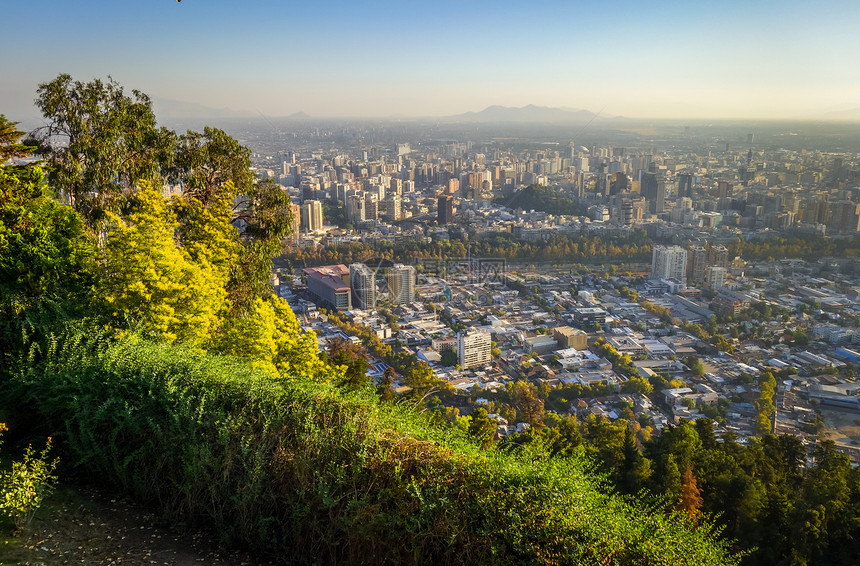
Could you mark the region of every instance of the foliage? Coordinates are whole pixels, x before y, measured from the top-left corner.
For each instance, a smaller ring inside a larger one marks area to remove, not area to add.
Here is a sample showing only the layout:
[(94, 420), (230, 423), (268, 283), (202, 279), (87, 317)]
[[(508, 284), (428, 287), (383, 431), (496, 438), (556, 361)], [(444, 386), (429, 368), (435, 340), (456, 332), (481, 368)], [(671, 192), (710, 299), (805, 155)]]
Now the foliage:
[(24, 136), (25, 132), (16, 130), (17, 122), (12, 122), (7, 119), (5, 115), (0, 114), (0, 165), (11, 159), (28, 157), (36, 147), (30, 146), (19, 142), (20, 138)]
[(124, 220), (111, 214), (97, 290), (114, 319), (139, 330), (145, 335), (158, 337), (169, 342), (177, 340), (201, 346), (209, 337), (228, 307), (224, 281), (218, 279), (219, 271), (201, 253), (194, 262), (185, 249), (176, 245), (174, 238), (178, 225), (176, 217), (163, 197), (148, 183), (142, 183), (133, 207)]
[[(43, 450), (36, 456), (31, 445), (26, 448), (22, 460), (13, 462), (10, 471), (0, 472), (0, 511), (6, 514), (12, 521), (16, 529), (20, 530), (29, 524), (45, 497), (50, 493), (57, 478), (54, 474), (59, 458), (50, 460), (48, 455), (51, 449), (52, 439), (49, 437)], [(5, 424), (0, 423), (0, 438), (6, 429)]]
[(231, 199), (238, 194), (243, 195), (247, 194), (252, 190), (254, 177), (250, 169), (250, 150), (242, 146), (233, 138), (220, 129), (206, 126), (203, 133), (188, 131), (179, 137), (174, 161), (169, 173), (170, 181), (180, 183), (183, 188), (183, 197), (187, 199), (195, 199), (206, 206), (224, 191)]
[(52, 81), (39, 85), (36, 103), (49, 123), (41, 131), (40, 152), (47, 156), (49, 180), (54, 187), (67, 195), (73, 207), (91, 221), (98, 221), (105, 211), (118, 211), (125, 197), (139, 180), (148, 180), (160, 184), (160, 174), (170, 160), (176, 140), (175, 134), (164, 128), (157, 128), (149, 97), (135, 89), (130, 97), (125, 95), (123, 87), (110, 78), (105, 82), (99, 79), (86, 83), (75, 81), (67, 74), (61, 74)]
[(21, 348), (26, 340), (43, 325), (81, 312), (88, 303), (88, 290), (92, 283), (95, 249), (88, 237), (83, 223), (78, 215), (67, 207), (62, 206), (51, 197), (43, 180), (42, 170), (36, 166), (18, 167), (0, 167), (0, 368), (9, 361), (8, 356)]
[(440, 360), (441, 365), (447, 367), (452, 367), (458, 363), (458, 356), (456, 351), (452, 349), (447, 349), (441, 353)]
[(573, 564), (733, 564), (738, 562), (705, 524), (694, 531), (687, 519), (641, 502), (607, 495), (581, 458), (551, 458), (539, 441), (502, 454), (491, 447), (484, 451), (456, 433), (429, 426), (424, 418), (403, 405), (380, 404), (372, 390), (348, 392), (294, 374), (278, 380), (229, 358), (212, 357), (186, 348), (128, 338), (114, 343), (85, 328), (52, 341), (48, 358), (38, 364), (23, 360), (17, 372), (0, 377), (0, 404), (16, 420), (37, 419), (63, 436), (70, 464), (89, 475), (120, 486), (144, 501), (158, 502), (174, 522), (209, 520), (227, 542), (240, 543), (275, 560), (294, 562), (455, 563), (513, 564), (551, 562)]
[(503, 197), (497, 198), (496, 202), (512, 209), (534, 210), (546, 212), (550, 214), (579, 215), (585, 215), (584, 211), (580, 205), (560, 192), (549, 187), (534, 184), (520, 190), (509, 199)]

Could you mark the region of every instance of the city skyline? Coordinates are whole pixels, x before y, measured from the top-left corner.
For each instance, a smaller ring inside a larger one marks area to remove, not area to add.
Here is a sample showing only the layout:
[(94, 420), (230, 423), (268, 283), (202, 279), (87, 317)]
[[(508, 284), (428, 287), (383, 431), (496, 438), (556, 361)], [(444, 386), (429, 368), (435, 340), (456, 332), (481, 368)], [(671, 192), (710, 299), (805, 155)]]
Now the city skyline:
[(525, 7), (509, 2), (457, 4), (444, 0), (429, 8), (384, 1), (358, 5), (334, 1), (325, 6), (287, 5), (269, 0), (240, 3), (197, 0), (123, 3), (93, 0), (71, 4), (50, 0), (39, 4), (38, 20), (34, 21), (32, 5), (10, 4), (4, 7), (4, 19), (14, 24), (0, 40), (0, 50), (9, 55), (0, 62), (0, 111), (16, 121), (39, 116), (33, 103), (38, 85), (66, 72), (81, 81), (111, 76), (126, 88), (142, 90), (164, 106), (180, 100), (189, 113), (219, 109), (222, 114), (284, 116), (301, 112), (316, 117), (437, 117), (479, 111), (491, 105), (572, 108), (637, 118), (774, 119), (818, 119), (853, 111), (860, 117), (860, 75), (851, 57), (860, 47), (853, 25), (860, 20), (860, 4), (837, 0), (816, 7), (799, 1), (750, 3), (731, 0), (715, 11), (712, 4), (635, 3), (625, 0), (598, 9), (586, 2), (542, 2)]

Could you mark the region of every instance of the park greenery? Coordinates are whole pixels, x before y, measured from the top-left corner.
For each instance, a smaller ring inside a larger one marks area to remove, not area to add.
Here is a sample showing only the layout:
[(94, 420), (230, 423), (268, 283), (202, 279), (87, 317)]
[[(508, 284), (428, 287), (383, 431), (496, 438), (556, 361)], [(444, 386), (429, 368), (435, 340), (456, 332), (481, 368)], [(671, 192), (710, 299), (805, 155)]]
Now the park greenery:
[(586, 212), (579, 203), (555, 189), (542, 185), (534, 184), (516, 191), (511, 197), (500, 197), (496, 199), (496, 203), (511, 209), (520, 209), (526, 211), (534, 210), (556, 215), (560, 214), (581, 216)]

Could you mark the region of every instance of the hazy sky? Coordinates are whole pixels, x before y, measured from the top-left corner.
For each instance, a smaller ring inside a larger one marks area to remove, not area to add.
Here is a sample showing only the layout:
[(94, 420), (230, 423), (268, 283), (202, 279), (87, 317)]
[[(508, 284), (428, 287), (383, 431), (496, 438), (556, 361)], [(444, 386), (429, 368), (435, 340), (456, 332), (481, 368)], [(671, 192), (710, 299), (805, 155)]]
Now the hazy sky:
[(138, 88), (151, 96), (276, 116), (302, 111), (315, 116), (431, 116), (481, 110), (491, 104), (511, 106), (535, 105), (605, 110), (607, 114), (648, 117), (806, 117), (860, 106), (860, 4), (857, 0), (775, 0), (667, 1), (617, 0), (609, 2), (476, 0), (376, 1), (171, 0), (0, 0), (0, 112), (17, 121), (37, 113), (32, 104), (37, 86), (64, 72), (81, 81), (110, 75), (128, 89)]

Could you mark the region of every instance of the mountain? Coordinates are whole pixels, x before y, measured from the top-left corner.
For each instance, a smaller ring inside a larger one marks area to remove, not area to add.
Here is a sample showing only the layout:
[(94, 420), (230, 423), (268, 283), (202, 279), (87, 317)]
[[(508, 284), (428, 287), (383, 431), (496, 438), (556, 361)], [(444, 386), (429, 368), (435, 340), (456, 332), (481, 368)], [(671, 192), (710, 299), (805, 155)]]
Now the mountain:
[(584, 122), (592, 119), (597, 115), (587, 110), (580, 109), (558, 108), (530, 105), (522, 107), (507, 107), (494, 104), (479, 112), (470, 112), (446, 117), (445, 120), (459, 122), (543, 122), (548, 123), (571, 122)]
[(829, 121), (838, 121), (855, 122), (860, 121), (860, 107), (850, 109), (830, 112), (818, 115), (817, 118)]
[(213, 108), (197, 103), (153, 97), (153, 111), (160, 120), (169, 119), (204, 118), (225, 118), (253, 116), (252, 113), (237, 111), (227, 108)]

